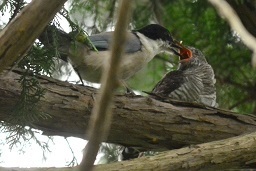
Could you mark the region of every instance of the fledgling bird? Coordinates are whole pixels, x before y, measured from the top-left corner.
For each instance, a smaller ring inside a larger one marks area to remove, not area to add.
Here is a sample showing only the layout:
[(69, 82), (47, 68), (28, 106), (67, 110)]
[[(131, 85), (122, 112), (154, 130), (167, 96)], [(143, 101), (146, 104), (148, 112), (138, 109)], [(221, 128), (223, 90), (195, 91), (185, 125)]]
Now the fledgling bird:
[(203, 104), (210, 106), (215, 107), (217, 106), (216, 99), (216, 92), (215, 83), (216, 81), (214, 77), (214, 72), (211, 66), (207, 62), (203, 53), (199, 50), (193, 47), (184, 47), (180, 49), (180, 64), (178, 70), (167, 73), (161, 81), (159, 81), (152, 91), (153, 98), (170, 99), (188, 102), (193, 102)]
[[(147, 93), (153, 98), (163, 100), (169, 99), (173, 100), (177, 100), (187, 102), (194, 102), (203, 104), (214, 107), (217, 107), (216, 98), (216, 92), (215, 85), (214, 72), (211, 66), (207, 62), (203, 53), (199, 50), (193, 47), (185, 47), (180, 44), (180, 51), (178, 55), (180, 56), (180, 64), (178, 69), (170, 72), (165, 75), (163, 79), (156, 84), (151, 93)], [(125, 147), (122, 152), (122, 160), (128, 160), (136, 158), (140, 155), (140, 149), (132, 147)]]
[[(170, 32), (165, 28), (157, 24), (150, 24), (138, 30), (128, 31), (126, 36), (125, 51), (121, 61), (120, 68), (119, 79), (124, 80), (128, 79), (141, 69), (158, 54), (165, 52), (170, 54), (177, 53), (176, 50), (177, 46), (174, 42)], [(92, 35), (88, 37), (93, 45), (95, 46), (98, 51), (85, 45), (81, 43), (75, 42), (73, 46), (69, 50), (69, 57), (73, 66), (83, 80), (95, 83), (99, 83), (100, 81), (103, 66), (107, 64), (108, 59), (110, 56), (110, 50), (113, 32), (104, 32), (98, 34)]]

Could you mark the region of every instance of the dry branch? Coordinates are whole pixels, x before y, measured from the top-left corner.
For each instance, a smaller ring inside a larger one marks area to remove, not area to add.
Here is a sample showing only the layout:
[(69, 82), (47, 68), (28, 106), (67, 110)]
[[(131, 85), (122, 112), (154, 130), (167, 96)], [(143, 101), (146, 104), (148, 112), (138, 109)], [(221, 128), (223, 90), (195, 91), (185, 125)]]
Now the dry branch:
[(255, 0), (253, 1), (242, 1), (226, 0), (229, 4), (236, 12), (246, 29), (255, 37), (256, 37), (256, 16), (255, 18), (256, 5)]
[(220, 15), (224, 16), (229, 23), (233, 30), (234, 29), (241, 37), (241, 38), (245, 45), (253, 51), (252, 64), (255, 68), (256, 66), (256, 38), (247, 31), (247, 30), (241, 21), (237, 14), (234, 10), (229, 4), (229, 3), (224, 0), (207, 0), (219, 11)]
[[(148, 149), (152, 148), (159, 149), (169, 149), (178, 148), (192, 144), (196, 144), (218, 140), (256, 131), (256, 116), (240, 115), (227, 111), (197, 107), (185, 104), (181, 106), (174, 105), (139, 96), (131, 97), (127, 97), (123, 95), (116, 95), (114, 99), (113, 115), (113, 119), (107, 142), (115, 143), (130, 146), (139, 146)], [(88, 127), (88, 123), (94, 102), (94, 97), (97, 92), (94, 88), (85, 87), (55, 80), (44, 76), (38, 78), (42, 86), (46, 91), (45, 96), (38, 105), (38, 110), (51, 116), (50, 118), (31, 123), (31, 127), (44, 131), (44, 134), (51, 135), (70, 136), (84, 138), (88, 136), (84, 134), (84, 130)], [(4, 77), (0, 77), (0, 120), (8, 121), (17, 103), (21, 89), (20, 85), (17, 80), (20, 77), (21, 71), (15, 70)]]
[(40, 34), (48, 23), (52, 20), (54, 16), (60, 9), (67, 0), (34, 0), (23, 9), (18, 16), (11, 21), (0, 33), (0, 73), (6, 68), (10, 66), (14, 65), (14, 62), (18, 61), (29, 49), (35, 40)]
[(120, 3), (116, 27), (113, 36), (113, 42), (111, 50), (111, 56), (109, 60), (109, 65), (106, 65), (103, 71), (103, 76), (101, 79), (101, 85), (100, 92), (96, 100), (98, 105), (94, 105), (89, 125), (89, 140), (84, 151), (83, 157), (80, 170), (88, 170), (88, 171), (92, 170), (94, 162), (98, 153), (99, 147), (101, 142), (105, 140), (108, 134), (110, 128), (112, 117), (112, 104), (114, 93), (117, 87), (118, 83), (118, 74), (122, 57), (124, 51), (124, 47), (126, 39), (126, 29), (128, 25), (130, 17), (131, 1), (129, 0), (122, 0)]

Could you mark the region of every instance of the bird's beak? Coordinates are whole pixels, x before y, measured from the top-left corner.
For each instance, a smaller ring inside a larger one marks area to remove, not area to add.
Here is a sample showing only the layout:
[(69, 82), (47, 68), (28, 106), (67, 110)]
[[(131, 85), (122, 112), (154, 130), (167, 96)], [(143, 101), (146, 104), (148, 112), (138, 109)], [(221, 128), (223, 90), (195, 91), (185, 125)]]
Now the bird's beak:
[(170, 46), (171, 50), (175, 55), (180, 56), (180, 50), (184, 48), (183, 47), (178, 41), (174, 40), (174, 41), (170, 43)]
[(189, 61), (192, 57), (193, 56), (192, 51), (184, 46), (179, 42), (175, 40), (172, 46), (173, 47), (178, 49), (178, 52), (174, 50), (173, 49), (174, 53), (175, 54), (180, 57), (180, 62), (184, 62)]

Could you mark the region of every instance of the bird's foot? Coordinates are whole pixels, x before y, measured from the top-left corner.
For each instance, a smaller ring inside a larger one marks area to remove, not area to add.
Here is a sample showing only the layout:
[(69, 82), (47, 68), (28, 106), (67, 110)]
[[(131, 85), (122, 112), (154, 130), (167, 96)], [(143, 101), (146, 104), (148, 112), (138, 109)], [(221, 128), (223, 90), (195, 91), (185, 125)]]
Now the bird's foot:
[(126, 87), (126, 91), (125, 95), (128, 97), (132, 97), (136, 96), (136, 95), (132, 89), (128, 87)]

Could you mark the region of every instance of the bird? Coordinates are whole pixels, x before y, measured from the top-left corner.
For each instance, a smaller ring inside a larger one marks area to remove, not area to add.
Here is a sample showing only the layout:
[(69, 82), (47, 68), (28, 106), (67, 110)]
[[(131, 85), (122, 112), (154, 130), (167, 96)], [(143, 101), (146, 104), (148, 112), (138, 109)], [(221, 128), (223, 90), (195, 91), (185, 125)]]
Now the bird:
[[(123, 80), (127, 80), (144, 67), (158, 54), (165, 52), (172, 55), (177, 53), (177, 46), (174, 42), (174, 40), (169, 30), (160, 25), (156, 24), (150, 24), (138, 30), (127, 31), (126, 36), (126, 40), (124, 50), (124, 54), (121, 61), (120, 68), (120, 73), (118, 73), (118, 79)], [(92, 36), (87, 36), (91, 43), (97, 50), (84, 44), (77, 42), (75, 42), (70, 46), (68, 54), (70, 60), (73, 67), (79, 74), (82, 80), (85, 80), (92, 83), (100, 83), (100, 80), (102, 73), (104, 65), (108, 65), (108, 59), (111, 54), (110, 49), (113, 37), (113, 31), (90, 35)]]
[(198, 49), (194, 47), (188, 46), (186, 47), (180, 44), (182, 47), (179, 53), (180, 59), (180, 63), (178, 69), (170, 72), (165, 75), (155, 86), (151, 92), (151, 97), (158, 99), (168, 99), (197, 103), (213, 107), (217, 107), (218, 105), (216, 102), (216, 93), (215, 82), (216, 82), (213, 69), (206, 59), (203, 53)]
[[(214, 73), (213, 68), (208, 63), (204, 55), (200, 50), (190, 46), (186, 47), (177, 42), (176, 43), (179, 47), (179, 53), (177, 54), (180, 58), (179, 62), (179, 66), (177, 70), (167, 73), (155, 86), (151, 92), (145, 92), (152, 98), (159, 100), (176, 100), (186, 102), (190, 102), (202, 104), (213, 107), (217, 107), (218, 105), (216, 102), (216, 93)], [(139, 148), (133, 147), (124, 147), (122, 151), (121, 156), (122, 160), (128, 160), (136, 158), (140, 156), (144, 150)]]

